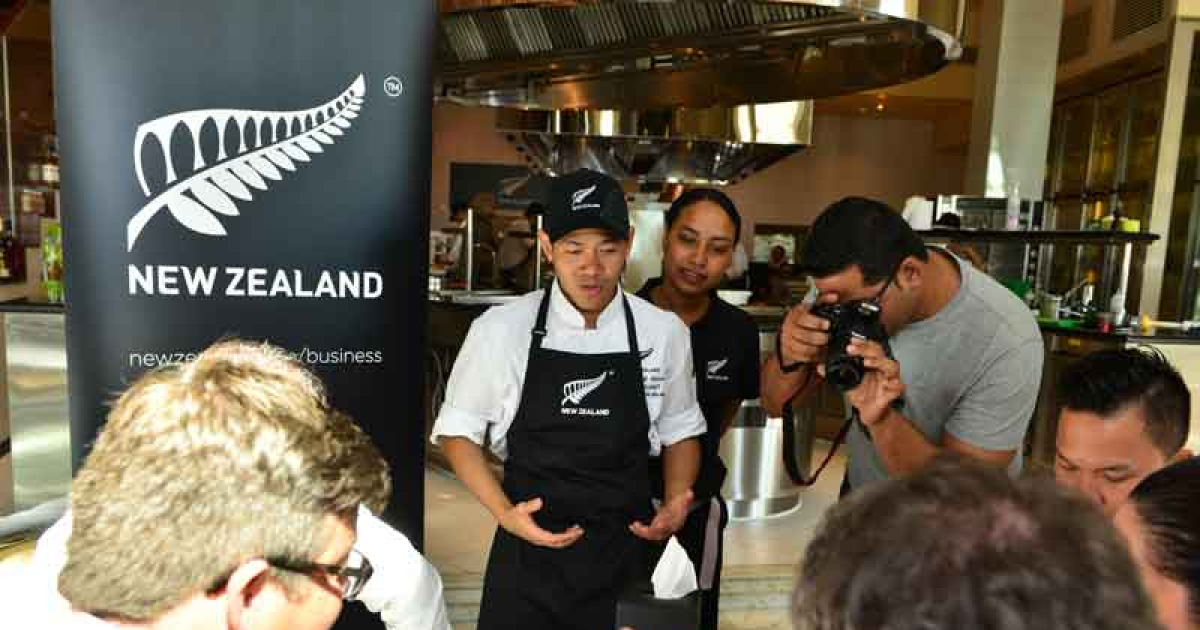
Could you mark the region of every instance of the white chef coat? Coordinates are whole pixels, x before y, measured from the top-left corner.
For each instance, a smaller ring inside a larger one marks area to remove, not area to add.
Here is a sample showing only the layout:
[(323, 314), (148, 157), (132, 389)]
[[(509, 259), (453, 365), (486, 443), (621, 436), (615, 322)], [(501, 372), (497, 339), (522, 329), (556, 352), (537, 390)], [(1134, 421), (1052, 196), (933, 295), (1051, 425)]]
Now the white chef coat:
[[(507, 455), (506, 436), (518, 409), (527, 365), (532, 331), (544, 290), (531, 292), (507, 304), (491, 308), (474, 321), (457, 356), (447, 384), (445, 398), (430, 438), (435, 443), (443, 436), (465, 437), (482, 446), (486, 436), (492, 451), (503, 460)], [(696, 398), (689, 331), (674, 313), (666, 312), (632, 294), (626, 294), (634, 321), (642, 364), (649, 421), (650, 455), (659, 455), (661, 448), (704, 433), (706, 424)], [(629, 347), (622, 301), (617, 295), (599, 315), (595, 329), (586, 329), (584, 318), (554, 282), (550, 299), (543, 348), (583, 354), (596, 354), (628, 351)]]
[[(10, 622), (16, 624), (13, 626), (5, 625), (12, 630), (43, 630), (50, 628), (57, 630), (121, 630), (130, 626), (120, 626), (110, 623), (86, 613), (76, 611), (66, 608), (43, 609), (32, 611), (17, 610), (15, 620), (10, 618), (6, 619), (6, 624)], [(6, 617), (8, 616), (6, 607)]]
[[(371, 513), (367, 508), (360, 506), (357, 521), (357, 539), (354, 547), (371, 562), (374, 572), (357, 597), (370, 610), (380, 615), (388, 630), (450, 630), (443, 594), (442, 582), (438, 573), (412, 545), (405, 536)], [(48, 607), (62, 613), (69, 611), (69, 604), (57, 593), (57, 577), (66, 561), (66, 548), (71, 526), (71, 515), (69, 511), (39, 538), (31, 567), (34, 579)], [(88, 622), (88, 615), (77, 615), (71, 618), (82, 625)]]

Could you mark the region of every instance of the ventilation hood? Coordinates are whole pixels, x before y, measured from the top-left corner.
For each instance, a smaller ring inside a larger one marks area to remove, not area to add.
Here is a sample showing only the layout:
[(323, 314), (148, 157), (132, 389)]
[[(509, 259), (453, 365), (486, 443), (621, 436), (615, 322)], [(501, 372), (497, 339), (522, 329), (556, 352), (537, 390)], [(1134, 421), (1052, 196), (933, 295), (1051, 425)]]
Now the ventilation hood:
[(932, 73), (959, 57), (966, 0), (589, 0), (440, 0), (441, 26), (436, 93), (440, 99), (467, 105), (501, 107), (499, 125), (540, 170), (559, 173), (583, 166), (642, 181), (729, 183), (796, 151), (811, 140), (811, 100), (904, 83)]
[(810, 142), (812, 123), (811, 100), (700, 109), (684, 108), (653, 110), (532, 110), (504, 109), (499, 112), (497, 127), (528, 156), (533, 169), (555, 175), (585, 167), (607, 173), (619, 180), (632, 179), (644, 182), (730, 184), (799, 150)]

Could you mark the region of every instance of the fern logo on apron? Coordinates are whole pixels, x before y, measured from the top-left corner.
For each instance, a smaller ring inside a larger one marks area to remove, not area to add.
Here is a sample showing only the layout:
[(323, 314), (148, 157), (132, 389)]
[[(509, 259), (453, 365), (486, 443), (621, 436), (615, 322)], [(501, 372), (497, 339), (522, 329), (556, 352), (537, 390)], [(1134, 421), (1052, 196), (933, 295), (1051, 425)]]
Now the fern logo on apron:
[[(612, 412), (608, 409), (596, 409), (579, 407), (587, 396), (600, 388), (608, 377), (612, 375), (612, 371), (605, 371), (595, 377), (570, 381), (563, 385), (563, 398), (560, 404), (562, 407), (561, 411), (564, 415), (607, 416)], [(568, 407), (569, 402), (572, 406)]]

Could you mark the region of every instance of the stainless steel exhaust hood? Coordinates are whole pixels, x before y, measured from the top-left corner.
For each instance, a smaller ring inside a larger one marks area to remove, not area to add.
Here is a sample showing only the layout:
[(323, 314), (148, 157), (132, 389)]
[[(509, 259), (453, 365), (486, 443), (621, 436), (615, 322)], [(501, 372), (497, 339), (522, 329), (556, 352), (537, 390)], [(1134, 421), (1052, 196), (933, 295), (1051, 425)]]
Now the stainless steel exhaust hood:
[(472, 104), (550, 109), (654, 109), (686, 106), (702, 108), (829, 97), (906, 82), (931, 74), (959, 56), (966, 0), (603, 0), (599, 1), (525, 0), (440, 0), (441, 22), (438, 80), (439, 97)]
[(497, 127), (531, 157), (533, 168), (555, 175), (584, 167), (607, 173), (620, 180), (633, 179), (645, 182), (723, 184), (732, 183), (791, 154), (810, 142), (812, 123), (811, 101), (788, 102), (702, 109), (642, 110), (500, 110)]
[(501, 113), (499, 126), (530, 156), (539, 170), (561, 172), (585, 165), (620, 177), (651, 181), (729, 183), (792, 153), (810, 142), (811, 99), (845, 94), (906, 82), (932, 73), (959, 57), (966, 0), (440, 0), (441, 24), (437, 94), (440, 99), (463, 104), (511, 108)]

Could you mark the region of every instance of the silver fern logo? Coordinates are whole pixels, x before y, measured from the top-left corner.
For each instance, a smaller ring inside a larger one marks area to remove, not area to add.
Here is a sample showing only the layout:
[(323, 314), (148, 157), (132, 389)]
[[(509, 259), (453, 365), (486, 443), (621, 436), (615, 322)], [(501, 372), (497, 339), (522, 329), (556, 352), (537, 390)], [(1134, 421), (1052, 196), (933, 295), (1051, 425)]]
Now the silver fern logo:
[[(127, 251), (131, 251), (144, 228), (164, 208), (184, 227), (194, 232), (212, 236), (223, 236), (227, 233), (219, 216), (232, 217), (239, 215), (237, 200), (248, 202), (255, 198), (251, 190), (268, 191), (270, 181), (278, 181), (323, 150), (322, 145), (331, 145), (350, 128), (365, 103), (365, 80), (360, 74), (340, 95), (329, 101), (306, 110), (288, 111), (268, 111), (233, 109), (195, 110), (173, 114), (143, 123), (138, 127), (133, 147), (135, 170), (142, 189), (149, 200), (127, 223)], [(154, 196), (147, 181), (143, 166), (143, 147), (150, 140), (157, 142), (165, 159), (166, 189)], [(193, 150), (193, 174), (182, 180), (178, 179), (170, 149), (172, 133), (181, 125), (189, 132)], [(214, 164), (207, 164), (200, 148), (201, 129), (211, 122), (216, 126), (218, 150)], [(236, 155), (228, 155), (225, 139), (231, 120), (238, 134)]]
[(710, 375), (715, 375), (728, 363), (728, 358), (724, 358), (719, 360), (710, 360), (707, 364), (707, 373)]
[(595, 208), (599, 208), (601, 205), (594, 203), (584, 203), (591, 194), (597, 189), (597, 184), (592, 186), (575, 191), (572, 195), (572, 211), (578, 211), (582, 209)]
[(560, 405), (565, 405), (568, 401), (575, 405), (579, 405), (585, 397), (600, 387), (606, 379), (609, 374), (607, 371), (594, 378), (572, 381), (565, 384), (563, 388), (563, 393), (564, 397)]

